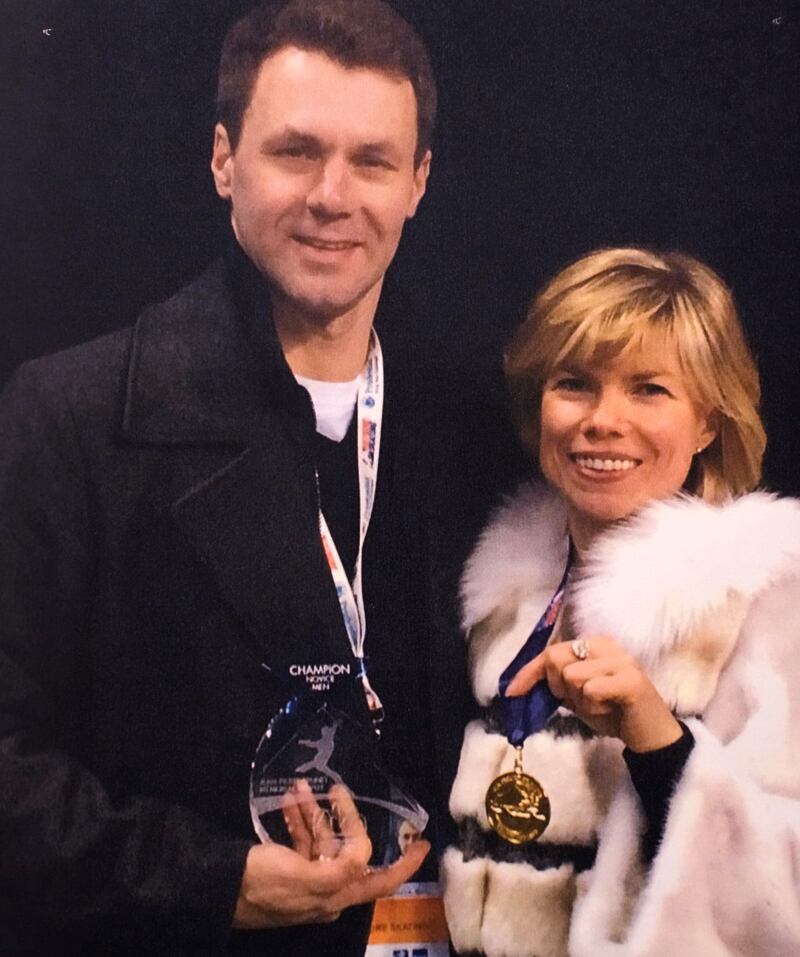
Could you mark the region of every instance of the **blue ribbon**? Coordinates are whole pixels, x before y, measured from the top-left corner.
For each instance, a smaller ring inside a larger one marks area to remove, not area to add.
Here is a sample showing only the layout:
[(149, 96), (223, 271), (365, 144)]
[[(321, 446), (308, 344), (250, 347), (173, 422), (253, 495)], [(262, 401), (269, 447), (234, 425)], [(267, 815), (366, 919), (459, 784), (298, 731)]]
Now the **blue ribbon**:
[(499, 691), (503, 708), (503, 719), (508, 740), (515, 747), (521, 747), (526, 737), (542, 729), (560, 704), (560, 700), (552, 693), (545, 678), (541, 679), (526, 695), (512, 697), (505, 696), (508, 686), (522, 667), (532, 660), (543, 650), (552, 634), (562, 604), (572, 557), (572, 545), (562, 579), (546, 609), (523, 646), (513, 660), (502, 673), (499, 680)]

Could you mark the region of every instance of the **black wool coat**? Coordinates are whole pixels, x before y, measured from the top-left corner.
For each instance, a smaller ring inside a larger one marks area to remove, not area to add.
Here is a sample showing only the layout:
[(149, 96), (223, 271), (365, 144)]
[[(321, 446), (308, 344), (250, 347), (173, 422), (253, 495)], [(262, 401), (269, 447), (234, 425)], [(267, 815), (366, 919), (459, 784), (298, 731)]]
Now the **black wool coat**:
[[(172, 299), (145, 312), (133, 328), (21, 367), (6, 390), (0, 408), (0, 946), (1, 954), (171, 955), (362, 953), (368, 911), (352, 908), (336, 924), (259, 933), (231, 932), (230, 925), (247, 851), (254, 842), (247, 802), (250, 759), (268, 720), (285, 701), (289, 664), (349, 661), (350, 651), (318, 533), (313, 454), (314, 419), (310, 401), (291, 376), (271, 327), (261, 284), (221, 261)], [(442, 575), (425, 543), (430, 519), (442, 521), (430, 489), (455, 482), (456, 471), (442, 459), (443, 431), (428, 429), (415, 391), (413, 365), (396, 362), (385, 344), (387, 390), (378, 495), (364, 559), (368, 627), (409, 663), (401, 681), (424, 682), (430, 760), (439, 773), (434, 801), (444, 805), (468, 702), (462, 646), (453, 630), (433, 625), (431, 586)], [(381, 313), (391, 311), (386, 291)], [(364, 707), (357, 695), (346, 706)]]

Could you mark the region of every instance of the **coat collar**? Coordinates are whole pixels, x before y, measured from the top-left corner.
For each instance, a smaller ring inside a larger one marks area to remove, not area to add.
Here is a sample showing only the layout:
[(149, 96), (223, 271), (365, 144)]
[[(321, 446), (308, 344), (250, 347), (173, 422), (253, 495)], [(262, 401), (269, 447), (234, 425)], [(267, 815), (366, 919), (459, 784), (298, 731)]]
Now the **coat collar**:
[[(308, 394), (295, 382), (275, 334), (265, 282), (237, 246), (176, 296), (142, 314), (133, 331), (126, 379), (122, 439), (130, 445), (192, 446), (191, 468), (183, 472), (185, 487), (176, 484), (171, 514), (253, 639), (255, 649), (279, 679), (285, 681), (291, 665), (349, 662), (353, 659), (319, 534), (316, 489), (314, 477), (314, 413)], [(391, 442), (380, 464), (383, 471), (391, 466)], [(363, 707), (363, 695), (354, 683), (354, 708)], [(161, 463), (178, 462), (182, 456), (167, 456)], [(380, 313), (387, 313), (384, 287)]]
[[(172, 519), (188, 539), (254, 641), (256, 651), (282, 681), (287, 681), (291, 664), (350, 661), (352, 656), (319, 536), (313, 455), (314, 415), (310, 399), (291, 374), (275, 334), (263, 281), (242, 254), (233, 253), (212, 265), (204, 274), (168, 301), (143, 313), (133, 330), (121, 438), (130, 445), (192, 446), (191, 466), (181, 472), (174, 465), (175, 496), (171, 506)], [(164, 469), (186, 458), (171, 455), (161, 461)]]
[[(598, 538), (571, 587), (569, 603), (573, 625), (579, 634), (611, 634), (643, 664), (666, 699), (683, 714), (702, 713), (713, 692), (720, 671), (728, 660), (751, 605), (764, 590), (783, 578), (800, 576), (800, 501), (757, 492), (717, 506), (684, 495), (653, 503)], [(462, 581), (463, 621), (472, 634), (475, 691), (481, 701), (496, 693), (497, 678), (526, 638), (563, 572), (566, 543), (566, 519), (558, 498), (542, 486), (527, 484), (494, 515), (468, 562)]]
[(233, 242), (225, 257), (211, 265), (201, 276), (170, 299), (143, 312), (133, 329), (121, 433), (128, 441), (161, 444), (185, 443), (240, 444), (255, 440), (265, 429), (265, 411), (299, 413), (311, 422), (313, 413), (303, 390), (297, 385), (285, 360), (274, 329), (266, 286), (257, 271)]
[[(144, 311), (133, 328), (128, 365), (121, 433), (124, 440), (162, 445), (191, 443), (243, 445), (275, 427), (267, 411), (280, 419), (288, 430), (314, 428), (313, 408), (305, 391), (297, 383), (287, 363), (277, 337), (265, 280), (232, 238), (223, 257), (212, 264), (202, 275), (168, 300)], [(384, 356), (409, 374), (415, 360), (410, 343), (406, 296), (391, 275), (387, 275), (375, 320), (384, 348)]]

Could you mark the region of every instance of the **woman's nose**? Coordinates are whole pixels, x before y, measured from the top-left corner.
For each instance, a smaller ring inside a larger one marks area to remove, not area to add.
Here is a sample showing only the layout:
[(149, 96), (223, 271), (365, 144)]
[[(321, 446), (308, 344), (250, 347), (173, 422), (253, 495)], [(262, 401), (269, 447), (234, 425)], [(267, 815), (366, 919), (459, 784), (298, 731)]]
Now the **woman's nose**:
[(584, 421), (584, 431), (600, 435), (611, 434), (620, 434), (624, 431), (627, 418), (627, 400), (625, 396), (616, 390), (601, 390), (595, 397), (587, 412)]

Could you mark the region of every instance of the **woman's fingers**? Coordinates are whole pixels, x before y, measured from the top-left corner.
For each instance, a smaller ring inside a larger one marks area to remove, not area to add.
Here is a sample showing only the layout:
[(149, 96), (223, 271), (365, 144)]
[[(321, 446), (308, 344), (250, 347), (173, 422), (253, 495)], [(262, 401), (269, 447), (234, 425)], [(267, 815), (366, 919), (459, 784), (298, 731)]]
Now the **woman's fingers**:
[(520, 669), (509, 684), (506, 691), (506, 696), (513, 697), (527, 693), (538, 681), (545, 677), (546, 671), (545, 657), (547, 650), (545, 650)]
[(637, 676), (640, 670), (632, 658), (611, 639), (599, 636), (582, 641), (576, 648), (584, 657), (578, 657), (572, 642), (561, 642), (550, 645), (519, 671), (508, 687), (506, 694), (512, 696), (526, 693), (539, 681), (546, 679), (551, 692), (580, 716), (608, 715), (624, 697), (632, 684), (630, 672)]
[(634, 750), (648, 750), (663, 746), (680, 736), (680, 727), (667, 705), (635, 659), (612, 638), (593, 634), (575, 642), (560, 642), (548, 646), (516, 675), (506, 691), (508, 695), (524, 694), (545, 677), (553, 694), (598, 733), (615, 735)]

